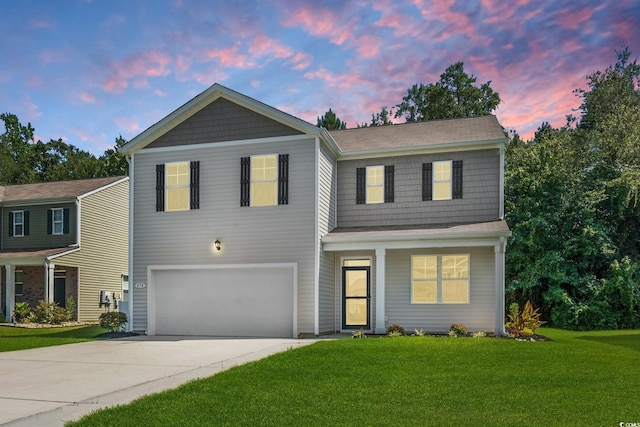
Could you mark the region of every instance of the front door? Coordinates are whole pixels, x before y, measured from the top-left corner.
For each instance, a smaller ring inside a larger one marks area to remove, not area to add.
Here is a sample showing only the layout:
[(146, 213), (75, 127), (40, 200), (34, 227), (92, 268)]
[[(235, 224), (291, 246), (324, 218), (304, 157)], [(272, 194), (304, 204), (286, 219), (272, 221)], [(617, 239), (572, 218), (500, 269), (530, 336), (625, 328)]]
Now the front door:
[(342, 325), (343, 329), (370, 329), (370, 267), (355, 266), (351, 267), (342, 267), (343, 297), (343, 320)]
[(54, 302), (58, 304), (61, 307), (66, 307), (66, 297), (65, 299), (66, 291), (65, 287), (66, 283), (66, 280), (64, 276), (55, 276), (54, 279)]

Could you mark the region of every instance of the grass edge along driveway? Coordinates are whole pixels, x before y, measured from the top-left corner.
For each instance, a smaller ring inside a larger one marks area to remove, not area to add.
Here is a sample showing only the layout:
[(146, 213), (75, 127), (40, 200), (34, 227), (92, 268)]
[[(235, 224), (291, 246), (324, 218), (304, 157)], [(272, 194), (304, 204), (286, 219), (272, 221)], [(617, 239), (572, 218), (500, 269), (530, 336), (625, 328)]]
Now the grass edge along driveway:
[(52, 328), (27, 328), (8, 326), (0, 326), (0, 352), (12, 351), (67, 344), (96, 340), (98, 335), (106, 332), (106, 330), (96, 325), (89, 326), (56, 327)]
[(420, 425), (442, 425), (617, 426), (621, 423), (640, 423), (640, 406), (636, 403), (640, 384), (640, 331), (571, 332), (547, 329), (540, 332), (553, 340), (545, 342), (520, 342), (504, 339), (481, 338), (415, 337), (355, 339), (323, 341), (230, 369), (207, 379), (197, 380), (168, 391), (140, 398), (128, 405), (98, 411), (68, 425), (74, 426), (205, 425)]

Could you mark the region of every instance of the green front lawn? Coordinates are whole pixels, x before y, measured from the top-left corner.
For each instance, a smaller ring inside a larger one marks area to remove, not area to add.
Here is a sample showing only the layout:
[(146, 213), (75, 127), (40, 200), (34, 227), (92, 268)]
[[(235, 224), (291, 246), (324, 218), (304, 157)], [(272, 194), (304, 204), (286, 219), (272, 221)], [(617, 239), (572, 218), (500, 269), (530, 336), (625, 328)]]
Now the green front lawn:
[(59, 345), (94, 340), (97, 335), (107, 332), (98, 326), (85, 326), (58, 328), (26, 328), (6, 326), (0, 326), (0, 352), (19, 350)]
[(100, 411), (69, 425), (76, 426), (103, 426), (263, 425), (335, 425), (538, 426), (616, 426), (623, 422), (640, 422), (640, 408), (637, 397), (640, 390), (640, 331), (572, 332), (548, 329), (540, 332), (554, 340), (545, 342), (520, 342), (504, 339), (482, 338), (416, 337), (355, 339), (324, 341), (234, 368), (209, 378), (191, 382), (173, 390), (141, 398), (128, 405)]

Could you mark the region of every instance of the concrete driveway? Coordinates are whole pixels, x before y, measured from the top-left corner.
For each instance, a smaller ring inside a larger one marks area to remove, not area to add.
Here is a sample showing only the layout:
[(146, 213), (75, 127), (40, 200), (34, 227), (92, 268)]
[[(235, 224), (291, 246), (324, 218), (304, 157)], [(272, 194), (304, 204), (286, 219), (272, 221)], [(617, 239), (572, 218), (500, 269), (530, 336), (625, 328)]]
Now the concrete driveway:
[(0, 353), (0, 425), (19, 426), (62, 426), (64, 422), (77, 419), (91, 411), (113, 405), (127, 403), (143, 395), (173, 388), (192, 379), (210, 376), (233, 366), (258, 359), (289, 349), (313, 343), (314, 339), (234, 339), (216, 338), (139, 336), (114, 340), (97, 341), (59, 346)]

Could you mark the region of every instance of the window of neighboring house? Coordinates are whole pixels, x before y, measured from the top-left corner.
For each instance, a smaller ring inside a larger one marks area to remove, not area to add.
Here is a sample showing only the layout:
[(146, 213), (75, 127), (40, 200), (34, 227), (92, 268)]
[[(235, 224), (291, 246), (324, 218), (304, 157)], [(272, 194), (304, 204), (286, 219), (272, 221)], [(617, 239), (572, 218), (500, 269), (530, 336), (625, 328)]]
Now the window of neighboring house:
[(11, 213), (13, 220), (11, 226), (11, 231), (10, 235), (17, 237), (21, 237), (25, 236), (25, 211), (13, 211)]
[(176, 162), (156, 165), (156, 211), (183, 211), (195, 209), (199, 209), (199, 161), (193, 161), (189, 162)]
[(62, 208), (55, 208), (51, 210), (52, 232), (51, 234), (58, 235), (63, 234), (64, 228), (63, 229), (64, 219), (64, 212)]
[(15, 288), (15, 295), (22, 295), (23, 293), (23, 271), (21, 270), (17, 270), (16, 269), (14, 278)]
[(241, 206), (250, 206), (254, 207), (284, 205), (288, 204), (288, 154), (274, 154), (272, 155), (259, 155), (241, 158)]
[(394, 202), (394, 165), (387, 165), (385, 166), (375, 166), (361, 167), (356, 169), (356, 204), (371, 204), (390, 203)]
[(411, 303), (416, 304), (456, 304), (469, 303), (469, 255), (421, 255), (412, 257), (412, 282)]

